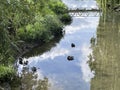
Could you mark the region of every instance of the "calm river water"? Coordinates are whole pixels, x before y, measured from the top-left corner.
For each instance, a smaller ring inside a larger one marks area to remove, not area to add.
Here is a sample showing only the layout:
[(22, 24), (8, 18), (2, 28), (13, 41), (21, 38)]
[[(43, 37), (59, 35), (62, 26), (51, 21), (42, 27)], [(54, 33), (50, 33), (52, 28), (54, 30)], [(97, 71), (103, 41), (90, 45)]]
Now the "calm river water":
[[(96, 31), (99, 21), (99, 17), (73, 17), (73, 22), (69, 25), (64, 27), (65, 33), (63, 37), (53, 42), (46, 44), (41, 47), (38, 47), (36, 48), (32, 51), (28, 53), (24, 56), (24, 60), (28, 60), (29, 62), (27, 67), (30, 68), (35, 67), (37, 68), (37, 72), (35, 73), (37, 76), (37, 80), (36, 84), (29, 84), (31, 81), (31, 83), (35, 83), (36, 82), (31, 80), (33, 80), (33, 77), (30, 77), (31, 73), (27, 78), (24, 78), (23, 82), (24, 86), (28, 89), (25, 90), (31, 90), (26, 87), (30, 87), (34, 88), (38, 86), (39, 86), (39, 84), (38, 80), (39, 78), (41, 83), (46, 81), (47, 84), (44, 83), (44, 85), (39, 87), (40, 88), (45, 88), (43, 89), (37, 89), (40, 90), (90, 90), (91, 83), (91, 79), (94, 78), (94, 74), (95, 72), (90, 69), (88, 62), (89, 58), (89, 57), (87, 56), (92, 55), (92, 50), (91, 46), (90, 41), (92, 37), (96, 37)], [(82, 6), (83, 7), (96, 7), (96, 4), (94, 0), (83, 1), (77, 0), (63, 0), (64, 3), (70, 8), (74, 8)], [(73, 56), (74, 58), (75, 59), (70, 61), (66, 59), (69, 56)], [(23, 66), (21, 65), (19, 65), (18, 72), (21, 73)], [(71, 43), (75, 43), (75, 47), (71, 47)], [(43, 86), (46, 85), (48, 86)]]
[[(37, 47), (32, 50), (24, 55), (23, 57), (24, 61), (28, 61), (28, 65), (20, 65), (17, 61), (18, 69), (18, 73), (21, 78), (17, 78), (11, 82), (9, 85), (7, 82), (2, 85), (5, 89), (2, 89), (0, 85), (0, 90), (116, 90), (120, 90), (120, 36), (120, 13), (116, 12), (108, 11), (107, 10), (99, 17), (73, 17), (73, 22), (69, 25), (64, 27), (65, 35), (64, 33), (63, 37), (59, 37), (52, 41), (43, 45), (44, 46)], [(87, 8), (97, 8), (95, 0), (61, 0), (70, 8), (80, 8), (78, 7)], [(70, 60), (68, 60), (68, 56), (70, 56)], [(71, 46), (72, 42), (74, 44)]]

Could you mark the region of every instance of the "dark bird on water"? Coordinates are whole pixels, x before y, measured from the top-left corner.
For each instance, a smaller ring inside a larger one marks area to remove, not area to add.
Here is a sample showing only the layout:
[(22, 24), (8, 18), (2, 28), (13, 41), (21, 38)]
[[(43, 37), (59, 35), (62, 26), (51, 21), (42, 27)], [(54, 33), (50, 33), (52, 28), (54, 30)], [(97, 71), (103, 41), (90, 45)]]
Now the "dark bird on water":
[(66, 58), (70, 61), (74, 60), (74, 56), (69, 56)]
[(71, 47), (75, 47), (75, 44), (73, 43), (72, 42)]
[(36, 67), (33, 66), (31, 69), (34, 73), (35, 72), (37, 71)]

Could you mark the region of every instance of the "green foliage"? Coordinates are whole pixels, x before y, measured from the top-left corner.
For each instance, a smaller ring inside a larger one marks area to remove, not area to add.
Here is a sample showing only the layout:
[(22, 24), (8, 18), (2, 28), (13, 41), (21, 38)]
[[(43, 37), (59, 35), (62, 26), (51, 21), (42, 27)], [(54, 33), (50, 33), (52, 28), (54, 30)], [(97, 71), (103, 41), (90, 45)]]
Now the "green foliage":
[(61, 21), (65, 24), (70, 24), (72, 21), (71, 16), (68, 14), (62, 14), (60, 18)]
[(33, 41), (40, 38), (42, 34), (45, 30), (45, 28), (41, 25), (43, 24), (39, 25), (41, 24), (37, 22), (34, 24), (29, 24), (24, 28), (20, 28), (17, 33), (18, 33), (18, 34), (22, 40), (29, 41), (33, 40), (31, 41)]
[(13, 56), (14, 52), (11, 47), (10, 37), (9, 36), (7, 31), (5, 30), (0, 29), (1, 33), (0, 34), (0, 63), (4, 63), (2, 64), (7, 65), (12, 62), (13, 62)]
[(2, 81), (6, 81), (7, 79), (7, 81), (11, 80), (11, 79), (14, 75), (15, 72), (12, 66), (7, 67), (9, 66), (0, 65), (0, 83)]
[[(7, 0), (3, 1), (0, 1), (1, 8), (0, 8), (2, 16), (1, 17), (2, 23), (6, 25), (5, 26), (4, 29), (8, 30), (9, 34), (11, 34), (15, 36), (19, 36), (21, 40), (22, 39), (28, 41), (44, 40), (42, 39), (44, 35), (45, 40), (49, 39), (55, 35), (55, 32), (57, 32), (57, 34), (61, 32), (62, 26), (60, 20), (64, 22), (65, 22), (65, 19), (63, 20), (62, 18), (67, 18), (66, 21), (67, 22), (70, 18), (69, 16), (65, 17), (68, 12), (67, 7), (59, 0), (33, 0), (12, 0), (8, 1)], [(54, 20), (49, 23), (49, 21), (44, 23), (43, 21), (41, 23), (41, 20), (47, 20), (47, 19), (49, 20), (50, 18)], [(51, 16), (53, 17), (50, 17), (46, 19), (46, 15)], [(45, 27), (49, 24), (51, 24), (52, 26), (49, 25), (48, 27)], [(55, 19), (51, 18), (54, 17), (55, 17)], [(2, 18), (6, 18), (4, 19), (2, 19)], [(4, 12), (2, 11), (5, 10)], [(52, 32), (55, 31), (54, 33)], [(59, 25), (58, 23), (59, 21)], [(54, 29), (56, 30), (53, 30)]]
[(17, 32), (18, 36), (23, 40), (28, 41), (46, 42), (50, 40), (52, 38), (58, 35), (61, 35), (62, 33), (62, 29), (63, 25), (62, 22), (65, 23), (65, 22), (69, 22), (71, 21), (71, 17), (69, 16), (67, 12), (67, 7), (60, 1), (54, 0), (53, 1), (49, 1), (47, 2), (49, 3), (43, 4), (47, 6), (42, 6), (42, 8), (41, 9), (37, 7), (40, 7), (41, 4), (37, 4), (37, 5), (36, 9), (37, 8), (38, 9), (36, 13), (36, 11), (34, 11), (35, 17), (34, 16), (34, 21), (33, 23), (29, 23), (25, 26), (20, 28), (19, 29)]
[(5, 65), (4, 68), (1, 66), (0, 69), (4, 69), (3, 71), (7, 71), (1, 75), (8, 73), (12, 71), (7, 68), (7, 67), (13, 63), (15, 59), (16, 54), (15, 56), (16, 51), (19, 52), (19, 49), (16, 42), (19, 40), (23, 40), (29, 42), (47, 42), (52, 39), (52, 38), (62, 34), (63, 22), (68, 22), (70, 18), (70, 17), (68, 14), (67, 7), (60, 1), (62, 0), (0, 0), (0, 61), (1, 65), (4, 65)]
[(59, 0), (58, 1), (56, 0), (53, 1), (51, 0), (50, 5), (50, 7), (55, 13), (59, 15), (60, 14), (64, 14), (68, 12), (68, 8), (64, 5), (66, 4), (64, 4)]
[(49, 30), (50, 31), (52, 35), (56, 36), (61, 34), (62, 29), (63, 25), (60, 20), (59, 20), (57, 16), (50, 15), (46, 15), (45, 18), (44, 22), (46, 23), (46, 26), (45, 26), (47, 30)]
[(33, 24), (29, 24), (24, 28), (20, 28), (17, 33), (18, 33), (18, 34), (21, 38), (22, 39), (28, 41), (40, 41), (38, 40), (45, 42), (46, 42), (52, 38), (54, 36), (58, 36), (56, 35), (61, 34), (63, 24), (62, 26), (62, 24), (58, 18), (56, 16), (52, 15), (48, 15), (44, 16), (44, 18)]
[(68, 9), (66, 5), (59, 0), (51, 0), (50, 4), (49, 5), (49, 6), (54, 13), (56, 13), (63, 24), (67, 24), (71, 23), (72, 20), (70, 15), (68, 13)]

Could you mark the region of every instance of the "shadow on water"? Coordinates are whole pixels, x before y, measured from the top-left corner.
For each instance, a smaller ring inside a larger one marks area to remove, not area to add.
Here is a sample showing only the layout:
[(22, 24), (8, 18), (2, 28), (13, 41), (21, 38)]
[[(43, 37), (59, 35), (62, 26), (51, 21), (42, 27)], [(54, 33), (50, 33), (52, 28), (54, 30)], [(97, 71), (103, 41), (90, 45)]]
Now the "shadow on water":
[(51, 48), (56, 46), (56, 44), (60, 42), (60, 40), (65, 36), (57, 36), (59, 37), (55, 38), (49, 42), (48, 43), (44, 43), (41, 47), (41, 45), (34, 48), (29, 52), (27, 52), (27, 53), (23, 55), (23, 57), (27, 57), (40, 55), (45, 52), (50, 50)]
[(90, 65), (91, 69), (95, 71), (95, 77), (92, 79), (91, 84), (91, 90), (120, 90), (120, 58), (120, 14), (115, 12), (107, 12), (106, 14), (101, 17), (100, 18), (99, 25), (97, 31), (97, 38), (96, 45), (92, 47), (93, 51), (93, 57), (95, 61), (91, 61), (89, 65)]

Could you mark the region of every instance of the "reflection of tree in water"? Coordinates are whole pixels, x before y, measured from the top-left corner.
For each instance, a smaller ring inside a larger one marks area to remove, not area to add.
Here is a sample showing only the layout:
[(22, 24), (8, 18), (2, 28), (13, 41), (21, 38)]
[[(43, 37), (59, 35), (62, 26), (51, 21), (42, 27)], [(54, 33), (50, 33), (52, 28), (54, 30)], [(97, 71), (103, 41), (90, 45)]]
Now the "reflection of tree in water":
[(2, 83), (0, 86), (0, 90), (48, 90), (49, 85), (48, 82), (48, 78), (46, 77), (42, 78), (44, 79), (39, 79), (39, 77), (37, 73), (32, 71), (30, 71), (30, 69), (26, 67), (24, 67), (21, 75), (19, 76), (21, 77), (16, 76), (10, 83), (9, 81), (5, 83)]
[(93, 48), (92, 46), (93, 52), (93, 57), (95, 60), (95, 61), (90, 63), (90, 67), (95, 71), (95, 77), (92, 79), (91, 84), (91, 90), (120, 90), (120, 58), (120, 19), (120, 15), (113, 14), (111, 13), (107, 13), (107, 14), (103, 16), (100, 18), (100, 22), (97, 31), (97, 42), (95, 46)]
[(39, 79), (38, 80), (38, 75), (36, 73), (25, 71), (27, 70), (24, 70), (21, 76), (21, 89), (24, 90), (48, 90), (48, 78), (46, 77), (45, 76), (43, 80)]

